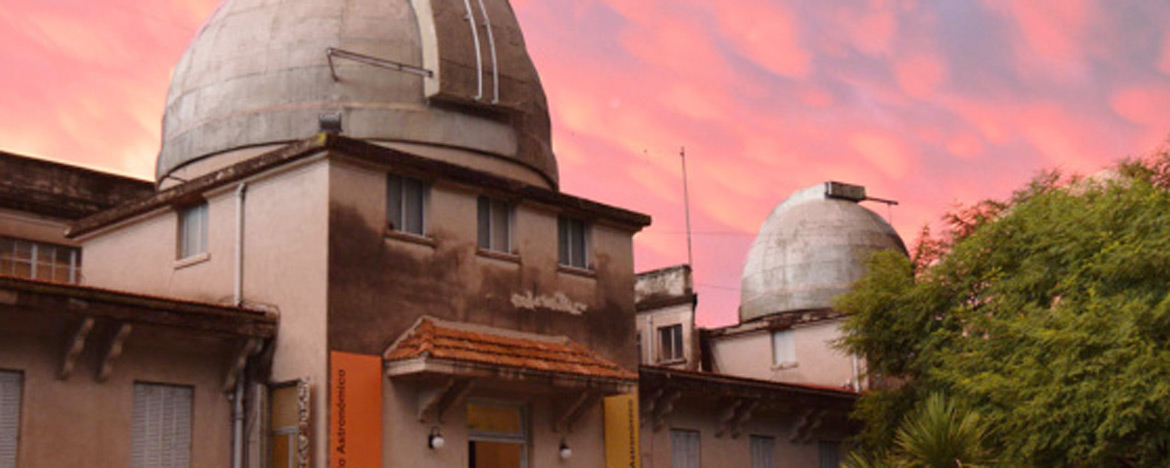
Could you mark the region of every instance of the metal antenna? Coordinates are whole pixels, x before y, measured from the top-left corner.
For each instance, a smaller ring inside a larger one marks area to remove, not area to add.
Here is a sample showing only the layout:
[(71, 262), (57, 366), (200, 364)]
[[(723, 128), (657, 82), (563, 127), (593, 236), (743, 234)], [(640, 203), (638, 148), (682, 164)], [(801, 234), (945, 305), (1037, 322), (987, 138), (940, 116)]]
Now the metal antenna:
[(691, 229), (689, 209), (689, 199), (685, 146), (680, 148), (680, 154), (682, 169), (684, 196), (684, 203), (686, 226), (688, 265), (693, 269), (692, 241), (691, 236)]

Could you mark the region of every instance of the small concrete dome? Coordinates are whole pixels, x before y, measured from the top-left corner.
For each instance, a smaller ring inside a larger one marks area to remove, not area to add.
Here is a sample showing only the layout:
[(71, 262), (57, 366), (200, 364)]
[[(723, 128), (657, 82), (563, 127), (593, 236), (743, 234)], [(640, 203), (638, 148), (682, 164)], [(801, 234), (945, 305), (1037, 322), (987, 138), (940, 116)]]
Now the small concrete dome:
[(874, 250), (893, 249), (906, 253), (904, 243), (893, 228), (881, 217), (857, 203), (866, 198), (864, 187), (831, 182), (826, 182), (796, 192), (774, 209), (762, 226), (749, 251), (741, 282), (740, 322), (745, 322), (778, 313), (800, 310), (828, 308), (835, 296), (847, 290), (864, 272), (863, 260)]
[[(431, 158), (433, 153), (457, 163), (557, 187), (558, 173), (550, 142), (550, 125), (545, 95), (510, 5), (504, 0), (225, 0), (200, 29), (174, 70), (168, 95), (156, 175), (161, 180), (175, 171), (184, 178), (201, 175), (235, 161), (249, 151), (308, 138), (319, 132), (320, 115), (341, 112), (343, 135), (406, 149)], [(328, 57), (326, 51), (331, 48), (374, 59), (375, 64), (354, 55)], [(391, 62), (418, 68), (415, 73), (393, 69)]]

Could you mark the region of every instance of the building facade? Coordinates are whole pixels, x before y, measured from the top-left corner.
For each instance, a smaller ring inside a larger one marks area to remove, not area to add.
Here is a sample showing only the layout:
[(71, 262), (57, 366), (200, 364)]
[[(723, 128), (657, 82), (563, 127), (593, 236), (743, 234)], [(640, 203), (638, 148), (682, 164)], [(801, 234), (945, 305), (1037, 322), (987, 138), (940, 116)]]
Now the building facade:
[[(637, 459), (636, 400), (637, 367), (632, 236), (651, 222), (648, 216), (561, 193), (543, 91), (508, 1), (397, 0), (392, 2), (308, 0), (227, 0), (212, 14), (176, 67), (168, 96), (156, 182), (121, 181), (132, 190), (70, 217), (54, 218), (45, 239), (77, 249), (85, 260), (84, 275), (22, 278), (16, 269), (0, 277), (0, 422), (1, 466), (265, 467), (416, 466), (613, 466)], [(32, 183), (69, 188), (75, 182), (29, 177)], [(16, 206), (8, 216), (31, 217), (33, 208)], [(13, 200), (30, 200), (17, 189)]]
[(693, 290), (690, 267), (685, 265), (638, 274), (636, 290), (641, 363), (639, 392), (642, 404), (642, 465), (647, 468), (672, 466), (833, 467), (838, 466), (848, 438), (858, 429), (847, 417), (859, 392), (867, 388), (864, 363), (834, 345), (843, 336), (839, 328), (843, 316), (832, 307), (832, 300), (864, 275), (864, 259), (875, 250), (893, 249), (906, 252), (901, 239), (890, 225), (859, 203), (868, 199), (864, 187), (827, 181), (796, 192), (774, 209), (759, 231), (744, 266), (738, 324), (714, 329), (696, 328), (693, 311), (698, 298)]

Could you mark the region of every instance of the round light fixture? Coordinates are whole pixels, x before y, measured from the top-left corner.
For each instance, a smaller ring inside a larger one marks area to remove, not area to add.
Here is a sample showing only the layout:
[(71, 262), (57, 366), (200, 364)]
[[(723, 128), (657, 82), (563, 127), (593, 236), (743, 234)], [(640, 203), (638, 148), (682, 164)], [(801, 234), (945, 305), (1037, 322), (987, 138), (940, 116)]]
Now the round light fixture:
[(566, 443), (562, 438), (559, 449), (559, 455), (561, 459), (565, 460), (570, 459), (573, 453), (572, 450)]
[(438, 426), (433, 426), (428, 437), (428, 447), (431, 449), (438, 449), (442, 448), (445, 444), (445, 440), (442, 436), (439, 430)]

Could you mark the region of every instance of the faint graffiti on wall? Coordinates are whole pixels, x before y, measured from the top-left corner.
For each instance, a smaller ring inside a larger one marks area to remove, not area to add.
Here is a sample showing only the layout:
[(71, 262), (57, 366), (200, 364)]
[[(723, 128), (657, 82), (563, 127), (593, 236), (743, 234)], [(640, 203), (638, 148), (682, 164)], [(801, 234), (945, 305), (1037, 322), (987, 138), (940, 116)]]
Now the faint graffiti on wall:
[(551, 296), (543, 294), (539, 295), (535, 295), (530, 291), (523, 293), (516, 293), (512, 295), (511, 302), (516, 308), (533, 310), (542, 309), (566, 313), (573, 315), (581, 315), (589, 308), (586, 304), (573, 301), (561, 292), (557, 292)]

